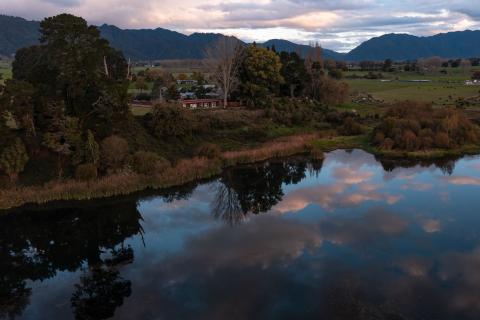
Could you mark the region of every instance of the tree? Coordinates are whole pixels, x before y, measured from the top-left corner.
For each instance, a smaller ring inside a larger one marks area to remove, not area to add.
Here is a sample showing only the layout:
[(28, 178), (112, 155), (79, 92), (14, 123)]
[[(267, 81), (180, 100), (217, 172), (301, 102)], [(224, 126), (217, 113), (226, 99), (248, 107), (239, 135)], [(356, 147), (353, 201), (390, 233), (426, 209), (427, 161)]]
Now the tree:
[(251, 45), (246, 49), (245, 56), (240, 69), (240, 78), (241, 82), (240, 89), (240, 93), (247, 106), (254, 107), (261, 107), (267, 105), (267, 98), (275, 92), (279, 86), (284, 80), (280, 73), (282, 65), (277, 54), (264, 48), (258, 47), (255, 45)]
[(145, 78), (141, 77), (137, 77), (135, 84), (136, 89), (139, 90), (142, 94), (143, 90), (147, 90), (148, 88), (146, 81), (145, 83)]
[(34, 121), (36, 113), (34, 102), (34, 98), (35, 90), (33, 86), (27, 82), (19, 80), (8, 80), (4, 89), (3, 96), (5, 111), (8, 111), (14, 118), (17, 125), (25, 131), (26, 136), (36, 137), (36, 126)]
[(175, 84), (171, 84), (173, 85), (169, 86), (166, 92), (166, 97), (167, 101), (175, 101), (180, 99), (180, 94)]
[(388, 72), (392, 71), (393, 61), (390, 59), (386, 59), (384, 62), (382, 69), (384, 72)]
[(470, 72), (472, 65), (470, 61), (471, 60), (466, 59), (462, 59), (460, 65), (461, 68), (464, 73), (467, 74)]
[(231, 93), (236, 87), (238, 84), (239, 69), (244, 52), (243, 46), (239, 40), (233, 37), (222, 37), (213, 45), (206, 49), (204, 62), (213, 73), (214, 79), (220, 89), (222, 90), (224, 103), (224, 107), (228, 107), (228, 99)]
[[(31, 84), (35, 89), (35, 94), (39, 97), (38, 102), (48, 100), (63, 101), (66, 115), (79, 118), (83, 124), (85, 119), (95, 114), (94, 105), (103, 95), (115, 96), (115, 101), (119, 104), (116, 109), (124, 114), (129, 111), (126, 99), (128, 87), (127, 74), (128, 65), (120, 52), (110, 47), (107, 41), (100, 37), (100, 32), (96, 27), (88, 25), (84, 19), (67, 14), (62, 14), (54, 17), (47, 18), (41, 22), (40, 27), (41, 34), (40, 45), (18, 50), (13, 66), (13, 79), (25, 81)], [(39, 104), (35, 109), (42, 109)]]
[(424, 59), (420, 59), (418, 62), (419, 67), (421, 71), (425, 71), (434, 73), (438, 71), (439, 68), (441, 68), (443, 61), (443, 59), (439, 57), (429, 57), (431, 58)]
[(152, 100), (161, 102), (163, 100), (162, 91), (163, 80), (160, 78), (158, 78), (154, 81), (150, 95)]
[(22, 139), (17, 138), (14, 143), (4, 149), (0, 155), (0, 169), (6, 173), (10, 178), (13, 182), (17, 179), (19, 173), (23, 171), (29, 159), (25, 146), (21, 140)]
[(115, 170), (119, 169), (125, 162), (127, 156), (129, 152), (128, 142), (124, 139), (118, 136), (114, 135), (104, 139), (101, 144), (102, 150), (102, 155), (103, 161), (107, 168)]
[(289, 53), (284, 51), (280, 53), (280, 59), (282, 66), (280, 71), (283, 78), (284, 82), (281, 87), (281, 91), (283, 95), (288, 95), (291, 97), (298, 95), (304, 90), (306, 85), (308, 81), (308, 76), (304, 61), (297, 53), (293, 52)]

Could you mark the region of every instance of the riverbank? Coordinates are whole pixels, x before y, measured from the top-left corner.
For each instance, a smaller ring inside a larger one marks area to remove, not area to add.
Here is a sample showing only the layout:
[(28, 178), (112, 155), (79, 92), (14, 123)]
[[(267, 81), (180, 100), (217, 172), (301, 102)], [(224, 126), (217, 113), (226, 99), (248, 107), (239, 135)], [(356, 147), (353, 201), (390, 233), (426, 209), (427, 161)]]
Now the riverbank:
[(193, 181), (210, 178), (219, 175), (225, 168), (237, 165), (265, 161), (269, 159), (280, 158), (301, 154), (308, 154), (318, 159), (323, 157), (323, 153), (333, 151), (337, 149), (361, 149), (372, 154), (386, 158), (421, 159), (432, 159), (453, 156), (480, 154), (480, 146), (467, 146), (461, 149), (447, 150), (434, 150), (418, 152), (388, 151), (382, 151), (370, 145), (368, 135), (352, 136), (335, 136), (317, 133), (290, 136), (275, 140), (257, 147), (244, 150), (223, 152), (220, 157), (211, 159), (203, 157), (197, 157), (180, 160), (173, 166), (160, 173), (153, 173), (149, 175), (143, 175), (127, 170), (91, 181), (66, 180), (49, 182), (41, 186), (17, 187), (5, 190), (0, 190), (0, 211), (19, 207), (26, 204), (44, 204), (51, 201), (88, 200), (129, 194), (148, 189), (160, 189), (182, 185)]

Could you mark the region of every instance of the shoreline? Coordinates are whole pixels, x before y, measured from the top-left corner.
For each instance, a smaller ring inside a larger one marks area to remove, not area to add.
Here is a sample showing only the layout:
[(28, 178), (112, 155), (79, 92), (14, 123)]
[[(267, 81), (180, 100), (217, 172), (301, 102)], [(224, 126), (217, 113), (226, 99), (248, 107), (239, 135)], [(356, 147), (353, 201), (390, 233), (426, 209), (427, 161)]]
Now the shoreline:
[(323, 137), (318, 133), (314, 134), (295, 135), (282, 138), (266, 143), (260, 147), (236, 151), (229, 151), (223, 152), (220, 158), (211, 159), (200, 157), (182, 159), (174, 166), (161, 173), (154, 173), (150, 175), (141, 175), (128, 170), (101, 178), (90, 182), (74, 180), (53, 181), (41, 186), (17, 187), (9, 189), (0, 190), (0, 213), (27, 205), (40, 205), (57, 201), (77, 201), (98, 199), (126, 195), (150, 189), (157, 190), (175, 187), (200, 180), (212, 178), (221, 174), (223, 170), (236, 165), (249, 164), (302, 154), (308, 154), (318, 159), (322, 159), (325, 152), (344, 149), (360, 149), (377, 156), (388, 159), (423, 160), (430, 160), (480, 154), (480, 146), (466, 146), (458, 149), (446, 150), (436, 150), (409, 152), (405, 151), (382, 151), (368, 144), (368, 135), (352, 136)]

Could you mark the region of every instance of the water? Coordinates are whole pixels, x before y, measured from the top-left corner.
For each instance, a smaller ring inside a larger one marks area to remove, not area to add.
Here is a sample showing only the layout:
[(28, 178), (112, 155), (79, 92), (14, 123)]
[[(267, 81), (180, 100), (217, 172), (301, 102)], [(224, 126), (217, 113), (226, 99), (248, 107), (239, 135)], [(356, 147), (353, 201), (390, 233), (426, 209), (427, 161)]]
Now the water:
[(433, 164), (380, 162), (364, 151), (332, 151), (322, 163), (296, 159), (228, 170), (220, 179), (155, 194), (130, 196), (116, 199), (30, 208), (0, 217), (0, 318), (51, 319), (206, 319), (480, 319), (480, 157), (470, 157)]

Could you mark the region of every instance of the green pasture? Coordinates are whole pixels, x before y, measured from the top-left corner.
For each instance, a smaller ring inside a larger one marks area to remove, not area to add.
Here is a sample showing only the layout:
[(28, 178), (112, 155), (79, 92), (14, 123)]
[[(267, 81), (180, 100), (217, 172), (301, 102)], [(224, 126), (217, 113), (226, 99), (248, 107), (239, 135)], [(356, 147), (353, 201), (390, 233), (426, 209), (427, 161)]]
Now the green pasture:
[(4, 59), (0, 60), (0, 83), (3, 83), (6, 79), (10, 79), (12, 75), (11, 64), (11, 62), (7, 60), (2, 60)]
[[(447, 74), (438, 73), (432, 74), (420, 74), (416, 72), (404, 72), (382, 73), (385, 79), (344, 79), (349, 85), (351, 94), (360, 93), (368, 93), (376, 99), (387, 103), (396, 101), (411, 100), (426, 102), (431, 102), (437, 105), (453, 105), (458, 98), (466, 98), (480, 95), (480, 86), (469, 86), (465, 85), (465, 81), (471, 78), (471, 74), (476, 69), (465, 71), (460, 68), (447, 68)], [(410, 82), (402, 82), (408, 80), (430, 80), (431, 82), (422, 83)], [(360, 76), (365, 74), (365, 72), (356, 71), (345, 73), (348, 75), (355, 74)], [(388, 82), (381, 80), (391, 80)]]

